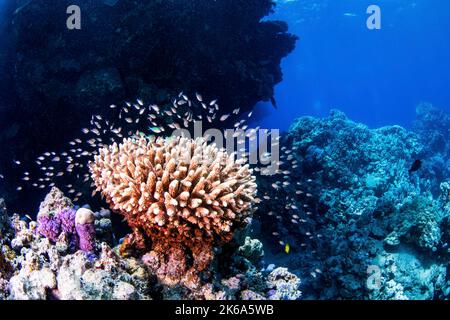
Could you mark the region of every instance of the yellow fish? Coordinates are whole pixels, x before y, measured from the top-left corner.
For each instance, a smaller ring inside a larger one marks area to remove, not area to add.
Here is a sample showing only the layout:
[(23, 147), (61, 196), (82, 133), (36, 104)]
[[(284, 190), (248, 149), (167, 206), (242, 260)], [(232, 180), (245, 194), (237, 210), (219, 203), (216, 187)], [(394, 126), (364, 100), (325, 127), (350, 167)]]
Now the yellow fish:
[(289, 244), (286, 244), (285, 246), (285, 250), (286, 254), (289, 254), (290, 250), (290, 248)]

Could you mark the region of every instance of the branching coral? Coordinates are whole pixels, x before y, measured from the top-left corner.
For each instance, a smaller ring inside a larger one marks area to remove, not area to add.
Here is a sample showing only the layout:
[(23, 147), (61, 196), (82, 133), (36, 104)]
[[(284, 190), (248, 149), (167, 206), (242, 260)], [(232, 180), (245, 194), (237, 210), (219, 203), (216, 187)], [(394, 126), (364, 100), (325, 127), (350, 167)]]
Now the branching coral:
[[(126, 249), (131, 245), (138, 249), (147, 250), (146, 240), (151, 239), (153, 255), (147, 257), (160, 272), (159, 276), (169, 282), (177, 282), (185, 275), (206, 269), (212, 258), (212, 247), (230, 240), (235, 230), (246, 224), (246, 218), (251, 215), (255, 201), (256, 185), (252, 171), (243, 159), (238, 159), (213, 145), (207, 145), (203, 139), (192, 140), (187, 138), (167, 138), (147, 139), (143, 137), (134, 139), (126, 139), (119, 145), (115, 144), (101, 149), (94, 162), (90, 163), (90, 170), (97, 190), (105, 197), (111, 208), (124, 216), (133, 231), (133, 235), (127, 238), (122, 248)], [(169, 266), (168, 260), (178, 262), (178, 267)], [(194, 260), (192, 266), (187, 258), (191, 254)]]

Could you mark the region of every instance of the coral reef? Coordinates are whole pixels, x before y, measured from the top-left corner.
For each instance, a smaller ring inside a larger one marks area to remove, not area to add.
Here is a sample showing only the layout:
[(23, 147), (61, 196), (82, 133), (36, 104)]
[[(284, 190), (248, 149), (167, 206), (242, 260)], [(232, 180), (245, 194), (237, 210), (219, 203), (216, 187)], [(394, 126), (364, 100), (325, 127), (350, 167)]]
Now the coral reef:
[[(450, 190), (448, 137), (449, 117), (428, 104), (418, 107), (418, 118), (411, 130), (395, 126), (372, 129), (349, 120), (342, 112), (335, 110), (325, 119), (304, 117), (297, 120), (280, 142), (290, 170), (282, 168), (283, 180), (270, 176), (257, 176), (259, 198), (253, 171), (247, 165), (202, 140), (160, 138), (137, 136), (103, 148), (89, 165), (95, 187), (107, 201), (111, 210), (102, 208), (96, 211), (87, 206), (77, 207), (57, 188), (52, 189), (41, 204), (35, 221), (15, 214), (8, 217), (4, 203), (0, 199), (0, 299), (342, 299), (449, 299), (450, 283), (448, 279), (450, 228)], [(117, 244), (112, 233), (111, 211), (121, 214), (131, 229), (131, 234)]]
[(291, 273), (285, 268), (276, 268), (269, 274), (267, 279), (268, 285), (271, 289), (269, 293), (269, 298), (275, 300), (295, 300), (301, 298), (301, 292), (299, 291), (299, 287), (301, 282), (299, 278)]
[[(43, 299), (81, 300), (86, 299), (145, 299), (151, 279), (143, 268), (134, 260), (119, 260), (118, 256), (108, 247), (104, 245), (98, 258), (94, 261), (87, 255), (80, 251), (70, 255), (64, 256), (59, 255), (55, 247), (46, 240), (36, 242), (37, 249), (28, 249), (21, 263), (20, 271), (10, 279), (10, 299), (30, 300)], [(47, 254), (49, 259), (44, 258)]]
[(392, 253), (384, 252), (377, 257), (375, 262), (382, 270), (379, 288), (374, 288), (369, 294), (369, 299), (386, 300), (407, 300), (412, 299), (421, 300), (448, 299), (448, 286), (446, 278), (447, 270), (447, 266), (444, 264), (429, 263), (425, 260), (406, 250), (399, 250), (398, 252)]
[(53, 187), (40, 206), (39, 212), (37, 216), (37, 233), (64, 248), (73, 250), (77, 248), (87, 252), (95, 252), (95, 247), (96, 230), (95, 227), (95, 215), (90, 209), (84, 208), (74, 209), (70, 199), (66, 198), (58, 188)]
[(428, 103), (423, 103), (416, 107), (417, 118), (413, 125), (413, 131), (416, 132), (420, 140), (424, 146), (423, 154), (423, 158), (427, 160), (423, 164), (422, 176), (426, 178), (427, 186), (434, 195), (438, 195), (440, 191), (439, 188), (440, 182), (446, 180), (450, 175), (450, 116), (442, 110), (435, 107)]
[[(264, 235), (257, 237), (262, 239), (273, 237), (272, 232), (290, 245), (290, 254), (280, 254), (280, 249), (264, 243), (265, 247), (276, 253), (274, 260), (282, 263), (301, 276), (303, 297), (326, 299), (364, 299), (368, 298), (411, 299), (429, 299), (448, 296), (448, 283), (444, 282), (449, 257), (447, 232), (450, 213), (448, 202), (448, 182), (450, 178), (448, 170), (448, 146), (447, 142), (449, 121), (447, 116), (442, 112), (430, 107), (418, 109), (418, 118), (412, 131), (396, 126), (374, 129), (352, 122), (341, 112), (333, 110), (328, 118), (320, 119), (302, 117), (295, 122), (283, 142), (292, 152), (299, 165), (297, 169), (292, 171), (291, 184), (281, 191), (277, 190), (268, 191), (267, 181), (258, 182), (259, 189), (267, 190), (273, 209), (279, 208), (278, 216), (263, 214), (259, 215), (262, 224), (272, 228), (260, 228)], [(374, 265), (381, 269), (382, 287), (375, 292), (366, 286), (369, 267)], [(416, 171), (410, 171), (411, 166), (419, 158), (424, 165)], [(293, 194), (294, 209), (286, 204), (287, 194)], [(390, 271), (396, 268), (391, 265), (398, 265), (398, 273)], [(422, 287), (427, 289), (422, 292), (416, 291)], [(408, 263), (417, 267), (407, 268)], [(298, 216), (296, 220), (291, 219), (293, 215)]]
[[(125, 139), (122, 143), (103, 148), (90, 165), (91, 174), (97, 189), (106, 199), (112, 210), (117, 211), (125, 217), (133, 233), (126, 238), (122, 246), (124, 254), (130, 247), (142, 251), (152, 250), (143, 257), (154, 270), (158, 270), (159, 280), (169, 284), (180, 282), (195, 282), (197, 273), (206, 269), (213, 258), (213, 247), (230, 241), (236, 229), (240, 228), (246, 224), (246, 218), (251, 215), (256, 193), (256, 186), (251, 170), (244, 160), (238, 160), (213, 145), (208, 146), (202, 139), (193, 140), (180, 137), (172, 139), (167, 138), (147, 139), (143, 137), (137, 139)], [(189, 252), (194, 263), (189, 267)], [(151, 246), (146, 245), (150, 238)]]
[[(246, 231), (242, 230), (242, 235), (233, 239), (216, 252), (215, 261), (210, 267), (210, 280), (192, 288), (182, 284), (167, 284), (158, 280), (159, 273), (146, 262), (146, 258), (124, 257), (119, 253), (120, 246), (112, 247), (111, 243), (104, 242), (99, 245), (96, 254), (79, 250), (75, 251), (61, 250), (61, 246), (37, 232), (37, 222), (33, 221), (27, 222), (14, 215), (10, 221), (14, 228), (10, 228), (1, 249), (0, 299), (9, 299), (34, 300), (38, 299), (83, 300), (99, 299), (108, 300), (159, 299), (274, 299), (297, 298), (301, 295), (298, 289), (299, 279), (285, 269), (268, 268), (260, 269), (260, 261), (256, 266), (246, 258), (262, 256), (262, 245), (258, 240), (245, 237)], [(106, 220), (110, 214), (104, 209), (94, 213), (86, 208), (82, 208), (76, 223), (82, 225), (89, 223), (92, 227), (92, 215), (97, 220), (101, 217)], [(177, 268), (176, 255), (169, 254), (168, 268)], [(59, 194), (58, 199), (65, 199), (64, 195), (53, 189), (47, 199), (56, 199), (52, 195)], [(177, 248), (172, 247), (167, 249), (176, 252)], [(3, 266), (8, 265), (7, 273)], [(226, 265), (218, 261), (227, 261)], [(55, 208), (50, 202), (46, 204)]]

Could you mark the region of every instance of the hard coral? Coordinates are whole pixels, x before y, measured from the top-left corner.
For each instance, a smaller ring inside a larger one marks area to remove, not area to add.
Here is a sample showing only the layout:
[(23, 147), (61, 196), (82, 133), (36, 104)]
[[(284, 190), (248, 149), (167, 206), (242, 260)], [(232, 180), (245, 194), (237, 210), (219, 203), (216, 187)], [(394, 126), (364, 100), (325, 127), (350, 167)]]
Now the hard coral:
[[(131, 243), (136, 249), (147, 250), (146, 240), (150, 239), (152, 243), (152, 251), (147, 258), (155, 268), (160, 270), (159, 278), (168, 283), (175, 283), (181, 281), (184, 275), (195, 274), (206, 269), (213, 257), (212, 246), (228, 242), (232, 237), (236, 229), (244, 225), (253, 210), (252, 205), (255, 201), (256, 185), (251, 168), (242, 160), (238, 160), (213, 145), (207, 145), (203, 139), (192, 140), (187, 138), (167, 138), (147, 139), (142, 137), (138, 139), (126, 139), (119, 145), (115, 144), (101, 149), (94, 162), (90, 163), (91, 174), (98, 191), (105, 197), (111, 208), (124, 216), (133, 231), (133, 236), (128, 237), (122, 246), (124, 253)], [(167, 260), (180, 262), (177, 268), (168, 265)], [(193, 266), (190, 262), (191, 254), (193, 259)]]

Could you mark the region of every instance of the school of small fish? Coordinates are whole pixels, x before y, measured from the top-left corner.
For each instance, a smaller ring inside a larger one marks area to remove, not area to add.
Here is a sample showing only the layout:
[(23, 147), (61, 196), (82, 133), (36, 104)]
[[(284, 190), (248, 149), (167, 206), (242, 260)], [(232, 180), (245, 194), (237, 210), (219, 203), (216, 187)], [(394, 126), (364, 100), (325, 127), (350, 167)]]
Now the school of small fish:
[[(196, 93), (194, 99), (189, 99), (187, 95), (182, 92), (163, 107), (151, 103), (147, 108), (142, 99), (137, 99), (134, 103), (126, 101), (122, 107), (114, 104), (108, 108), (108, 116), (97, 114), (91, 116), (90, 127), (81, 128), (81, 136), (75, 138), (68, 142), (67, 148), (58, 152), (54, 151), (48, 151), (36, 157), (35, 164), (39, 167), (31, 174), (27, 171), (23, 172), (21, 179), (22, 183), (16, 187), (16, 191), (22, 191), (29, 187), (39, 189), (45, 189), (56, 185), (72, 194), (76, 192), (71, 184), (59, 185), (58, 180), (67, 181), (68, 176), (75, 178), (77, 182), (89, 184), (90, 178), (86, 164), (97, 154), (99, 149), (114, 142), (120, 142), (123, 138), (135, 135), (142, 135), (143, 124), (148, 123), (147, 130), (151, 135), (169, 133), (170, 129), (174, 130), (184, 128), (189, 128), (193, 121), (199, 121), (206, 117), (209, 123), (216, 121), (223, 122), (233, 116), (239, 116), (239, 108), (234, 109), (231, 114), (219, 114), (220, 110), (217, 99), (207, 102), (200, 93)], [(234, 124), (234, 128), (246, 130), (246, 120), (240, 120)], [(20, 160), (14, 159), (13, 164), (18, 168), (31, 165), (29, 163), (23, 164)], [(74, 199), (74, 202), (79, 201), (79, 192)], [(0, 179), (4, 179), (4, 175), (0, 175)]]
[[(108, 108), (108, 117), (98, 114), (92, 115), (89, 126), (81, 129), (81, 136), (69, 141), (66, 149), (58, 151), (48, 151), (36, 157), (35, 164), (40, 170), (24, 171), (16, 190), (21, 193), (28, 188), (43, 189), (56, 186), (73, 196), (75, 204), (92, 187), (88, 170), (88, 164), (103, 146), (116, 142), (120, 142), (126, 137), (143, 135), (141, 128), (145, 127), (150, 135), (168, 135), (173, 130), (184, 128), (190, 128), (194, 121), (199, 121), (206, 119), (208, 123), (223, 122), (236, 118), (233, 127), (236, 133), (232, 136), (238, 139), (238, 145), (243, 146), (239, 151), (240, 155), (250, 156), (246, 149), (245, 138), (251, 143), (257, 141), (257, 134), (259, 127), (250, 129), (247, 123), (253, 113), (249, 112), (245, 117), (241, 117), (240, 108), (233, 109), (231, 113), (221, 114), (217, 99), (207, 102), (201, 94), (195, 93), (195, 99), (190, 99), (182, 91), (178, 96), (163, 106), (152, 104), (146, 106), (142, 100), (138, 99), (134, 102), (125, 102), (122, 107), (114, 104)], [(283, 177), (280, 179), (271, 177), (272, 181), (271, 187), (276, 193), (275, 199), (271, 199), (272, 193), (261, 191), (256, 203), (266, 202), (269, 206), (273, 200), (279, 200), (282, 194), (287, 195), (282, 200), (285, 205), (284, 210), (288, 213), (289, 222), (295, 225), (305, 223), (308, 215), (312, 214), (307, 203), (303, 204), (303, 208), (298, 207), (298, 197), (307, 198), (314, 196), (304, 191), (299, 183), (292, 183), (290, 178), (291, 172), (299, 166), (295, 156), (295, 148), (280, 147), (280, 137), (278, 136), (271, 145), (271, 150), (281, 150), (279, 160), (276, 164), (275, 175)], [(253, 171), (262, 178), (271, 172), (272, 166), (256, 166)], [(279, 243), (288, 255), (292, 250), (292, 245), (282, 240), (281, 232), (273, 232), (273, 236), (280, 238)], [(265, 214), (279, 220), (283, 220), (285, 215), (280, 212), (276, 213), (272, 210), (266, 210)], [(266, 152), (260, 156), (260, 160), (270, 159), (272, 153)], [(19, 168), (24, 165), (20, 160), (14, 159), (13, 164)], [(308, 238), (314, 237), (307, 231), (304, 235)], [(245, 131), (245, 137), (239, 136), (239, 131)], [(298, 247), (305, 247), (306, 243), (301, 242)], [(71, 179), (75, 179), (73, 183), (65, 183)], [(0, 180), (5, 178), (0, 174)]]

